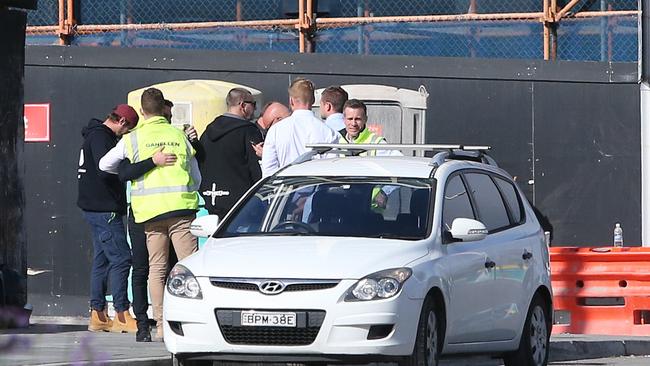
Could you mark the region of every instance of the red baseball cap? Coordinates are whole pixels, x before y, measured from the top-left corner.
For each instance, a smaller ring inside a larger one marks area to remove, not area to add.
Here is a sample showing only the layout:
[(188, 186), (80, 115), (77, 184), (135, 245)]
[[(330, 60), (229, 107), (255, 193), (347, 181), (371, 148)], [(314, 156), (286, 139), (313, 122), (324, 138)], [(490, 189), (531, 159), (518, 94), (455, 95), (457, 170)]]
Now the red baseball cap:
[(112, 113), (120, 117), (124, 118), (131, 124), (135, 127), (139, 121), (139, 117), (137, 113), (134, 108), (133, 108), (127, 104), (119, 104), (113, 109)]

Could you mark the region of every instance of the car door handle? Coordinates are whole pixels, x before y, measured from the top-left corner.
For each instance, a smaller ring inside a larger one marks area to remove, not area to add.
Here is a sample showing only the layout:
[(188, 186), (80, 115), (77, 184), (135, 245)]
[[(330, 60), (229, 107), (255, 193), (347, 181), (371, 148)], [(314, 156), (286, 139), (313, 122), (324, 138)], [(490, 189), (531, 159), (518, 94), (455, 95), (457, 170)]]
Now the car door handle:
[(485, 268), (490, 269), (490, 268), (494, 268), (496, 265), (497, 264), (493, 261), (489, 260), (485, 262)]
[(528, 250), (525, 250), (522, 256), (523, 261), (524, 260), (528, 260), (532, 258), (533, 256), (533, 254), (532, 253), (527, 251)]

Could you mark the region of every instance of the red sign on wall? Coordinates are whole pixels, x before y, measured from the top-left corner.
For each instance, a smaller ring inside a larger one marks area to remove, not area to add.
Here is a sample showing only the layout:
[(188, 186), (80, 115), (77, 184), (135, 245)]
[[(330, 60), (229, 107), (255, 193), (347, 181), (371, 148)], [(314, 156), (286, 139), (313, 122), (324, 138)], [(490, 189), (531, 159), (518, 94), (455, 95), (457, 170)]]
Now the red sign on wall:
[(25, 129), (24, 141), (29, 142), (50, 142), (50, 103), (46, 104), (25, 104), (24, 109), (24, 131)]

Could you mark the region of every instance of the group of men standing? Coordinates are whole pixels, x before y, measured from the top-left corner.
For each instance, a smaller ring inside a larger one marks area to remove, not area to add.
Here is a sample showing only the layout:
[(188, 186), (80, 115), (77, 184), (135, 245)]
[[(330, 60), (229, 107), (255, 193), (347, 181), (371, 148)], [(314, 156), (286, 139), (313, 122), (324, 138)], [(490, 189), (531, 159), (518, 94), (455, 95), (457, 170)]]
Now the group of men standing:
[[(307, 151), (306, 143), (385, 143), (384, 139), (366, 129), (367, 111), (364, 103), (354, 99), (349, 100), (346, 91), (337, 86), (328, 87), (322, 93), (320, 103), (321, 120), (310, 110), (315, 101), (313, 82), (301, 78), (293, 81), (288, 89), (290, 110), (279, 102), (268, 102), (256, 124), (251, 122), (257, 103), (249, 90), (242, 88), (231, 89), (226, 98), (227, 112), (212, 121), (198, 140), (196, 131), (191, 127), (184, 132), (171, 125), (171, 101), (165, 100), (161, 90), (150, 88), (144, 91), (141, 98), (142, 122), (134, 109), (126, 104), (117, 105), (104, 121), (91, 120), (82, 132), (84, 138), (78, 170), (79, 186), (78, 204), (92, 232), (94, 253), (91, 274), (91, 313), (89, 331), (135, 332), (137, 341), (151, 341), (147, 311), (147, 278), (157, 327), (156, 338), (163, 340), (162, 309), (165, 280), (170, 268), (170, 243), (179, 260), (197, 251), (197, 239), (188, 231), (199, 207), (198, 194), (203, 195), (207, 212), (223, 217), (243, 194), (259, 179), (272, 175)], [(127, 292), (127, 280), (132, 264), (134, 269), (133, 286), (135, 320), (130, 316)], [(127, 243), (123, 218), (127, 211), (125, 184), (128, 180), (130, 189), (129, 232), (132, 250)], [(114, 319), (108, 317), (105, 298), (109, 277), (116, 315)]]

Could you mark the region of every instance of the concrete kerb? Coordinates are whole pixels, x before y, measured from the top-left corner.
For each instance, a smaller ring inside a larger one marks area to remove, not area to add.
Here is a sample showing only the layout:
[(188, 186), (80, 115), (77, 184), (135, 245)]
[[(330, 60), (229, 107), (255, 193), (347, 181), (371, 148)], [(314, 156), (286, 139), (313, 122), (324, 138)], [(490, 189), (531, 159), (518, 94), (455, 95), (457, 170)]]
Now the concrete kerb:
[(551, 337), (550, 361), (569, 361), (573, 360), (601, 358), (624, 356), (635, 356), (650, 355), (650, 337), (636, 337), (597, 335), (580, 335), (562, 334)]

